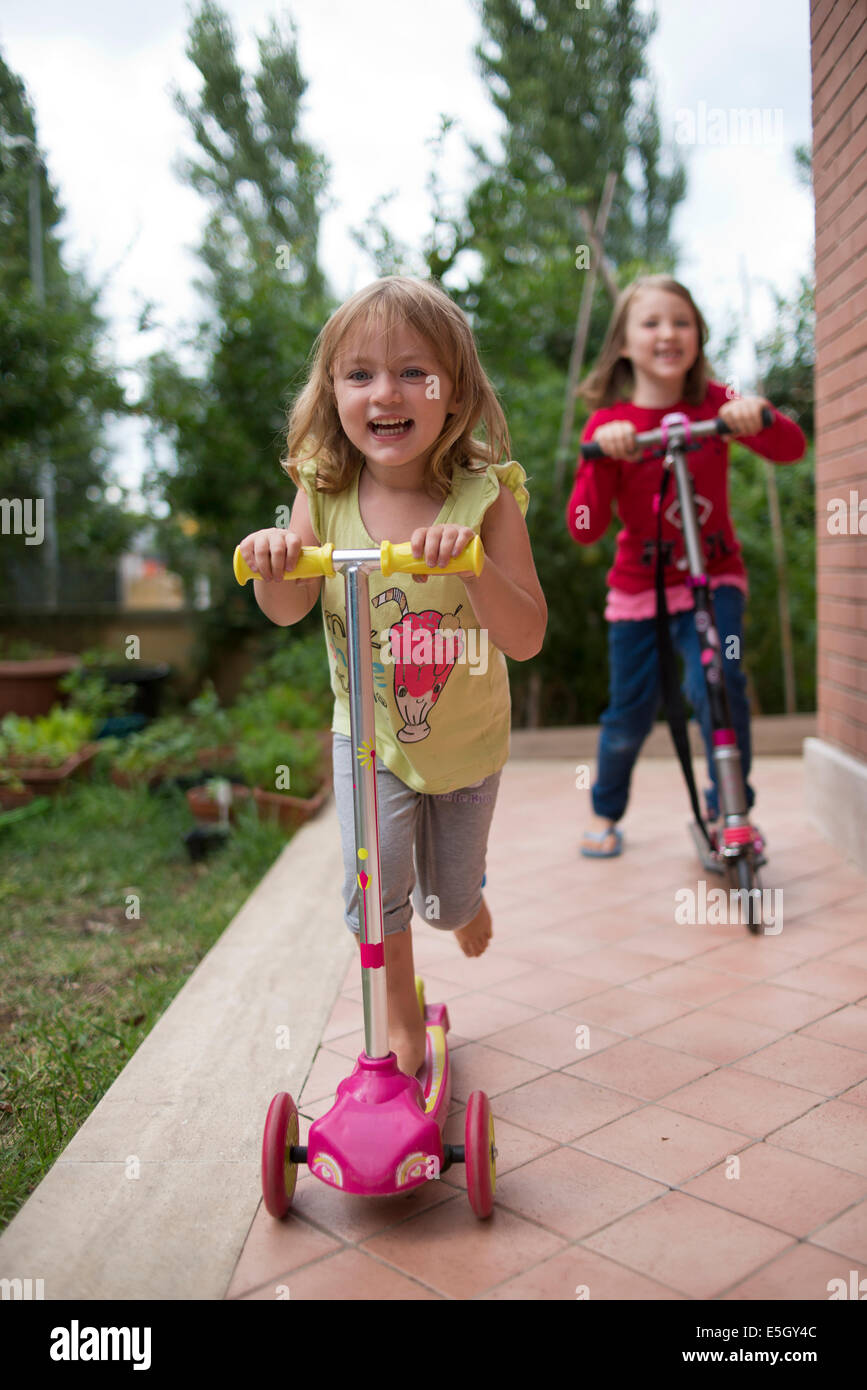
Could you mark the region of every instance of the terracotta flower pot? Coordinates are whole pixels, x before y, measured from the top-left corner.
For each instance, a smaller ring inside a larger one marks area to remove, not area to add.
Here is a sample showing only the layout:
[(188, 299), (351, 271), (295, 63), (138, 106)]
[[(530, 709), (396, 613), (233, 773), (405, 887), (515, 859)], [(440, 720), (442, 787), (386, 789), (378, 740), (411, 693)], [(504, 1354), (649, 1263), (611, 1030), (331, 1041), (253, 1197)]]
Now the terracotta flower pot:
[(330, 787), (324, 783), (312, 798), (302, 798), (293, 796), (287, 793), (266, 791), (258, 787), (253, 788), (253, 794), (259, 813), (260, 819), (275, 822), (287, 830), (297, 828), (318, 813), (328, 796)]
[(0, 784), (0, 810), (11, 810), (28, 804), (33, 798), (33, 788), (25, 786), (22, 790), (15, 790), (10, 787)]
[[(205, 786), (197, 786), (186, 790), (186, 798), (189, 807), (197, 822), (218, 823), (221, 818), (221, 808), (219, 803)], [(232, 801), (227, 811), (230, 822), (235, 822), (237, 803), (248, 800), (251, 794), (250, 788), (241, 783), (231, 783)]]
[(84, 746), (76, 753), (67, 758), (63, 764), (54, 767), (36, 766), (28, 767), (15, 765), (14, 770), (22, 782), (36, 792), (49, 795), (59, 790), (66, 781), (76, 773), (89, 777), (91, 770), (91, 764), (99, 749), (98, 743), (92, 743)]
[(9, 713), (14, 713), (20, 716), (33, 718), (47, 714), (60, 699), (59, 680), (80, 664), (80, 656), (69, 653), (58, 653), (49, 658), (18, 661), (0, 660), (0, 717)]

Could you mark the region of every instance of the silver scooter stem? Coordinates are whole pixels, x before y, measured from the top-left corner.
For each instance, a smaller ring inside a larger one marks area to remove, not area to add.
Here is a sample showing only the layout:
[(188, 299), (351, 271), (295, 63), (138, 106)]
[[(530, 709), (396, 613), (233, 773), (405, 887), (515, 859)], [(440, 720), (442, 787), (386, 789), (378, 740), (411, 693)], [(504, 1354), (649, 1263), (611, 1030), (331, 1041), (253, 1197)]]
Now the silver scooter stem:
[[(375, 750), (375, 704), (369, 626), (369, 564), (359, 563), (361, 553), (343, 567), (346, 601), (350, 718), (353, 767), (353, 807), (354, 811), (360, 952), (361, 956), (365, 1052), (369, 1058), (385, 1058), (390, 1051), (388, 1039), (388, 1012), (379, 854)], [(375, 552), (377, 569), (380, 556)]]

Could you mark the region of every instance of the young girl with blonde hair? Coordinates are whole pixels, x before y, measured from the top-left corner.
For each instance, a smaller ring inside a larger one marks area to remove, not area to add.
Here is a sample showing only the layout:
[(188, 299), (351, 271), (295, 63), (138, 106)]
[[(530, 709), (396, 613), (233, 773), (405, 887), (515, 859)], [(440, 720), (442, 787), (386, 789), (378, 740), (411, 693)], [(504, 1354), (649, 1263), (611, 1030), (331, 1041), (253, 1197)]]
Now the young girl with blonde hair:
[[(509, 460), (509, 436), (502, 410), (482, 368), (468, 320), (445, 292), (433, 283), (392, 275), (355, 294), (330, 318), (317, 339), (308, 380), (290, 414), (286, 470), (299, 488), (288, 529), (267, 528), (248, 535), (239, 547), (246, 562), (262, 576), (254, 585), (257, 603), (272, 621), (287, 626), (306, 616), (321, 593), (334, 697), (334, 785), (343, 846), (346, 922), (358, 934), (344, 593), (342, 577), (281, 583), (305, 544), (358, 548), (411, 539), (413, 554), (442, 567), (480, 534), (487, 559), (480, 575), (415, 576), (370, 574), (371, 632), (375, 676), (377, 780), (390, 1042), (402, 1070), (413, 1075), (424, 1061), (424, 1030), (416, 1000), (410, 924), (413, 908), (438, 929), (451, 930), (468, 957), (483, 953), (492, 935), (491, 917), (482, 895), (487, 840), (502, 768), (509, 754), (510, 702), (505, 656), (524, 661), (539, 652), (548, 618), (524, 519), (529, 500), (522, 466)], [(425, 632), (444, 639), (430, 650), (414, 639)], [(401, 632), (414, 640), (395, 643)]]

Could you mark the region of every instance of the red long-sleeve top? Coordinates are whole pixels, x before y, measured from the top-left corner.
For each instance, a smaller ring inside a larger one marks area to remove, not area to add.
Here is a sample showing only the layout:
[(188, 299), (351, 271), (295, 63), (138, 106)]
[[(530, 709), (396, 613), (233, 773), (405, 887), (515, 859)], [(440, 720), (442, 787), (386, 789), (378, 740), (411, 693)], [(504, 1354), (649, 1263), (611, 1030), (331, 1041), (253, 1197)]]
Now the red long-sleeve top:
[[(578, 543), (589, 544), (599, 540), (608, 528), (614, 504), (624, 528), (618, 534), (615, 561), (607, 577), (609, 587), (630, 595), (654, 589), (657, 521), (653, 503), (659, 492), (663, 468), (661, 458), (640, 462), (603, 458), (579, 463), (565, 518), (571, 534)], [(701, 442), (700, 447), (686, 455), (693, 479), (707, 572), (714, 588), (723, 575), (745, 588), (746, 574), (728, 508), (728, 445), (725, 437), (715, 436)], [(732, 396), (718, 383), (710, 381), (704, 402), (698, 406), (680, 403), (662, 408), (639, 407), (625, 401), (593, 412), (581, 438), (586, 443), (601, 425), (617, 420), (630, 420), (639, 433), (659, 428), (664, 415), (679, 410), (695, 421), (712, 419)], [(804, 456), (806, 437), (794, 421), (774, 410), (774, 424), (755, 436), (739, 437), (739, 442), (773, 463), (792, 463)], [(662, 523), (666, 588), (683, 585), (687, 566), (676, 488), (669, 486)]]

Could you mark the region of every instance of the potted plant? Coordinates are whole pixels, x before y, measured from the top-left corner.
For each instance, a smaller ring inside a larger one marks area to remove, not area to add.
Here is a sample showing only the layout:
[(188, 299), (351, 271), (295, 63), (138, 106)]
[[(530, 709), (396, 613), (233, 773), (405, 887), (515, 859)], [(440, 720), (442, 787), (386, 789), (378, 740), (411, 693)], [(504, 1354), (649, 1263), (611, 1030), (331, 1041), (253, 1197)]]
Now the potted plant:
[(111, 775), (117, 785), (128, 786), (137, 782), (144, 782), (151, 786), (169, 779), (183, 781), (189, 778), (201, 780), (201, 771), (230, 763), (234, 757), (233, 730), (229, 712), (221, 708), (212, 687), (208, 686), (189, 706), (189, 716), (169, 715), (155, 721), (139, 732), (131, 735), (115, 760)]
[(276, 820), (287, 828), (294, 828), (317, 813), (328, 795), (327, 760), (324, 755), (322, 741), (316, 731), (293, 733), (274, 729), (238, 747), (238, 764), (245, 779), (253, 788), (253, 795), (259, 810), (260, 818)]
[(17, 772), (11, 768), (3, 767), (0, 770), (0, 810), (11, 810), (27, 804), (33, 799), (33, 790), (24, 784)]
[(99, 749), (93, 739), (93, 719), (81, 711), (55, 705), (49, 714), (32, 719), (9, 713), (0, 720), (0, 763), (24, 785), (44, 791), (54, 791), (77, 771), (89, 771), (89, 765)]
[(31, 718), (47, 714), (58, 701), (60, 680), (79, 664), (80, 659), (76, 654), (57, 652), (52, 648), (23, 639), (0, 637), (0, 716), (12, 713)]

